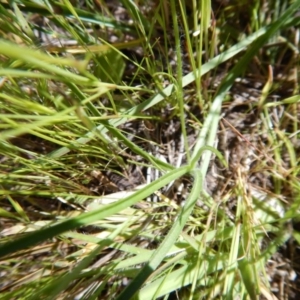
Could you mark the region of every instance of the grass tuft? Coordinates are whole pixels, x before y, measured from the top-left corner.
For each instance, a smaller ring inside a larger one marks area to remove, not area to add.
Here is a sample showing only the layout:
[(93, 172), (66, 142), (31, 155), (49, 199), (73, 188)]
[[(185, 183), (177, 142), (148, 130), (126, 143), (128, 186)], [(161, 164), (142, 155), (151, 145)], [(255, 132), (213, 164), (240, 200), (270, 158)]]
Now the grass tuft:
[(0, 131), (0, 249), (1, 299), (216, 299), (296, 299), (300, 270), (297, 262), (299, 243), (299, 80), (299, 1), (200, 1), (124, 1), (119, 2), (75, 1), (0, 3)]

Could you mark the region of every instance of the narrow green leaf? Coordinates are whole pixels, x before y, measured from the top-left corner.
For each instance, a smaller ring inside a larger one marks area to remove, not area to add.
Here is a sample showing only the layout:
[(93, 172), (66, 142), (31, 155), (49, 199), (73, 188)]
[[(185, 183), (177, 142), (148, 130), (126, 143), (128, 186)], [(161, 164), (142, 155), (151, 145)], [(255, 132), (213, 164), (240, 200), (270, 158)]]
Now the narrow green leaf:
[(85, 213), (81, 215), (48, 227), (22, 237), (18, 239), (4, 244), (0, 246), (0, 257), (3, 256), (14, 253), (14, 252), (31, 246), (60, 234), (66, 231), (71, 230), (86, 225), (91, 224), (120, 211), (125, 208), (134, 204), (139, 201), (146, 198), (155, 191), (172, 181), (187, 173), (189, 170), (189, 166), (183, 166), (168, 173), (137, 192), (131, 196), (114, 203), (102, 207), (93, 211)]
[(186, 203), (179, 213), (177, 219), (164, 240), (153, 254), (148, 263), (142, 268), (138, 274), (132, 281), (118, 297), (117, 300), (122, 300), (131, 299), (134, 295), (140, 288), (150, 275), (154, 272), (165, 257), (168, 251), (172, 246), (177, 239), (181, 232), (188, 218), (191, 213), (196, 202), (200, 195), (202, 188), (202, 181), (201, 174), (200, 170), (194, 170), (193, 173), (195, 181), (191, 192), (188, 198)]

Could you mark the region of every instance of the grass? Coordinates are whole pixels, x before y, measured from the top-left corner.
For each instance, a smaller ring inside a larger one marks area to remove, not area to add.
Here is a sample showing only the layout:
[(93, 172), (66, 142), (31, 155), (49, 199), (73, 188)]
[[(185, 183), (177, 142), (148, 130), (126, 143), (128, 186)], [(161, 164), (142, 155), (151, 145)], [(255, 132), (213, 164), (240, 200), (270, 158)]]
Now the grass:
[[(0, 176), (1, 226), (1, 299), (221, 299), (265, 299), (293, 297), (298, 290), (297, 280), (281, 280), (282, 289), (276, 290), (278, 273), (269, 271), (279, 255), (286, 265), (286, 269), (299, 275), (299, 267), (296, 263), (300, 239), (297, 227), (299, 220), (299, 95), (299, 15), (300, 1), (232, 2), (225, 5), (217, 1), (186, 2), (180, 1), (139, 2), (123, 1), (117, 4), (100, 4), (95, 1), (82, 5), (73, 1), (0, 3), (1, 24), (0, 63), (1, 172)], [(237, 83), (250, 80), (250, 88), (245, 92)]]

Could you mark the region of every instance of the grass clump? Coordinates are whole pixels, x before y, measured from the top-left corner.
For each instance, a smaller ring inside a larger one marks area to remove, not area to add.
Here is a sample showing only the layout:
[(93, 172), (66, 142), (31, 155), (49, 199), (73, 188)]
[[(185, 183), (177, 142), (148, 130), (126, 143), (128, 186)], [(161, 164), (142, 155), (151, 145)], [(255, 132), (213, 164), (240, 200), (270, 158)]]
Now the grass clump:
[(299, 2), (221, 2), (155, 1), (135, 3), (131, 1), (109, 2), (105, 4), (61, 1), (40, 3), (23, 1), (16, 3), (1, 3), (0, 77), (1, 161), (0, 187), (1, 191), (1, 292), (3, 299), (161, 299), (211, 299), (270, 299), (275, 296), (293, 299), (297, 296), (299, 266), (295, 264), (299, 246), (299, 129), (299, 41)]

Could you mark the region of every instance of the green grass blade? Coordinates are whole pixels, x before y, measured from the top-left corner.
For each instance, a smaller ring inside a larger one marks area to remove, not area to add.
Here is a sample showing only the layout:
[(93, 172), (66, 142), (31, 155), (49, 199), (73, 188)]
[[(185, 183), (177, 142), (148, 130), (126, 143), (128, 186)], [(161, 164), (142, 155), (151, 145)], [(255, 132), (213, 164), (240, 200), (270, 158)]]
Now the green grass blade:
[(189, 216), (190, 215), (202, 189), (202, 181), (201, 174), (199, 170), (195, 170), (193, 173), (195, 181), (191, 192), (186, 203), (180, 212), (174, 224), (164, 240), (153, 254), (149, 261), (141, 270), (138, 274), (120, 295), (117, 299), (120, 300), (130, 299), (140, 288), (153, 271), (154, 272), (165, 257), (168, 251), (174, 243), (180, 234)]
[(189, 169), (188, 166), (183, 166), (166, 174), (159, 179), (153, 182), (146, 187), (138, 191), (131, 196), (122, 200), (102, 207), (93, 211), (83, 214), (79, 216), (49, 227), (40, 230), (31, 234), (24, 236), (17, 240), (5, 243), (0, 246), (0, 257), (4, 256), (46, 240), (46, 239), (51, 238), (64, 232), (70, 230), (86, 225), (91, 224), (120, 211), (125, 208), (134, 204), (139, 201), (146, 198), (155, 191), (166, 185), (173, 180), (187, 173)]

